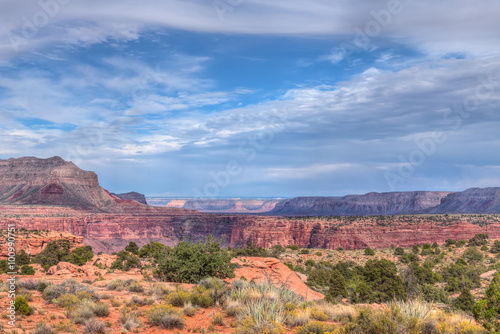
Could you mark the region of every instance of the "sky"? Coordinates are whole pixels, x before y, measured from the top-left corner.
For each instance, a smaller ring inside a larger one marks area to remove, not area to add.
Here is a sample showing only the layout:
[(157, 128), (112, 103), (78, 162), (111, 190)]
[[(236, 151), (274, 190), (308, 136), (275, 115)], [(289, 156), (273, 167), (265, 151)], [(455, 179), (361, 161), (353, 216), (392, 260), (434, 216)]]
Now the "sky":
[(59, 156), (99, 175), (100, 185), (113, 192), (137, 191), (150, 196), (183, 197), (266, 197), (333, 196), (373, 192), (428, 190), (460, 191), (472, 187), (500, 186), (500, 0), (442, 0), (438, 2), (427, 0), (330, 0), (161, 0), (39, 0), (0, 0), (0, 159), (27, 156), (44, 158)]

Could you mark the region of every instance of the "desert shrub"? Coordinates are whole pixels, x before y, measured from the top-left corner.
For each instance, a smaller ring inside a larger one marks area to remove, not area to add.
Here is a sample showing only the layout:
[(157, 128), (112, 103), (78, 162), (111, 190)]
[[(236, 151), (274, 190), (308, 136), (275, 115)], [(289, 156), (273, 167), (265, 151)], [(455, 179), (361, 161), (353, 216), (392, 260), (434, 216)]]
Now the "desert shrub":
[(288, 326), (293, 327), (302, 326), (306, 324), (310, 321), (310, 314), (309, 310), (298, 308), (297, 308), (289, 312), (285, 322)]
[(483, 254), (474, 246), (470, 246), (472, 247), (467, 248), (463, 255), (463, 258), (470, 264), (475, 264), (479, 263), (483, 261)]
[(172, 307), (171, 305), (155, 305), (150, 308), (147, 312), (147, 318), (150, 323), (155, 326), (158, 326), (165, 329), (170, 329), (174, 328), (183, 329), (185, 325), (185, 321), (183, 315)]
[(298, 245), (287, 245), (286, 248), (296, 251), (300, 249)]
[(46, 324), (42, 322), (37, 324), (34, 331), (33, 331), (29, 334), (56, 334), (57, 332), (51, 328), (51, 327)]
[(107, 332), (107, 328), (105, 324), (102, 321), (94, 319), (90, 319), (84, 322), (83, 331), (84, 334), (106, 334)]
[(215, 303), (219, 303), (222, 302), (225, 294), (225, 289), (226, 283), (222, 280), (218, 278), (212, 277), (202, 279), (198, 284), (208, 290), (211, 297), (213, 299)]
[(101, 302), (96, 304), (95, 305), (93, 309), (94, 314), (98, 317), (107, 317), (110, 313), (109, 306), (105, 303)]
[(121, 291), (125, 286), (124, 281), (120, 279), (116, 279), (111, 281), (106, 285), (106, 287), (108, 290), (112, 290)]
[(270, 256), (269, 252), (265, 249), (261, 247), (256, 245), (249, 241), (245, 246), (244, 248), (234, 248), (232, 251), (232, 256), (235, 257), (241, 256), (260, 257), (268, 257)]
[(315, 261), (311, 259), (308, 259), (305, 263), (305, 265), (311, 267), (315, 265)]
[(364, 255), (371, 256), (375, 255), (375, 251), (369, 247), (367, 247), (364, 251)]
[(462, 239), (460, 240), (458, 240), (456, 244), (457, 247), (460, 248), (466, 245), (467, 243), (467, 241)]
[(192, 317), (196, 314), (197, 310), (197, 308), (193, 306), (191, 302), (189, 302), (183, 306), (183, 313), (187, 316)]
[(17, 283), (17, 288), (22, 288), (30, 291), (37, 290), (37, 282), (30, 279), (28, 280), (19, 280)]
[(435, 285), (429, 284), (423, 284), (421, 290), (423, 299), (428, 302), (432, 302), (448, 304), (449, 302), (449, 295), (443, 288), (434, 286)]
[(281, 324), (274, 321), (260, 321), (248, 315), (242, 322), (242, 324), (235, 329), (234, 334), (285, 334), (285, 330)]
[(187, 291), (186, 291), (180, 287), (178, 287), (167, 296), (167, 302), (172, 305), (177, 307), (181, 307), (185, 304), (191, 301), (191, 292)]
[(30, 315), (31, 313), (31, 309), (26, 300), (24, 296), (18, 296), (15, 300), (14, 304), (15, 310), (21, 314), (26, 315)]
[(445, 242), (445, 247), (450, 247), (452, 245), (456, 245), (457, 241), (453, 239), (449, 238), (450, 239), (446, 239)]
[(125, 247), (125, 251), (129, 252), (135, 255), (139, 255), (139, 248), (137, 244), (135, 242), (132, 241)]
[(301, 249), (299, 253), (300, 254), (309, 254), (310, 253), (309, 249)]
[(34, 275), (35, 273), (35, 269), (31, 266), (27, 265), (23, 265), (21, 268), (21, 270), (20, 274), (23, 275)]
[(477, 233), (479, 234), (475, 234), (474, 237), (469, 240), (468, 245), (471, 246), (481, 246), (487, 243), (489, 238), (489, 235), (485, 233)]
[(136, 281), (136, 282), (131, 283), (128, 288), (129, 291), (131, 292), (140, 293), (144, 292), (144, 288), (143, 286), (140, 282)]
[(212, 294), (211, 291), (202, 286), (197, 286), (191, 290), (191, 301), (194, 305), (199, 306), (203, 308), (207, 308), (212, 306), (215, 304), (215, 300), (212, 298)]
[(405, 250), (401, 247), (398, 247), (394, 249), (394, 255), (398, 256), (403, 255), (405, 254)]
[(241, 310), (241, 304), (239, 301), (230, 299), (226, 299), (224, 303), (224, 308), (228, 316), (236, 316)]
[(322, 321), (327, 321), (328, 319), (328, 317), (324, 311), (316, 307), (314, 307), (310, 309), (310, 317), (315, 320)]
[(223, 326), (224, 324), (224, 317), (222, 313), (218, 312), (214, 312), (213, 316), (212, 317), (211, 323), (215, 326), (216, 325)]
[(119, 311), (121, 315), (119, 319), (123, 327), (126, 331), (133, 331), (137, 328), (143, 325), (139, 318), (139, 314), (135, 312), (128, 312), (127, 308), (123, 308)]
[(155, 276), (164, 281), (194, 283), (198, 282), (202, 279), (208, 277), (214, 277), (221, 278), (234, 277), (233, 273), (235, 265), (230, 262), (231, 258), (227, 250), (221, 248), (221, 242), (217, 241), (213, 236), (208, 236), (204, 243), (198, 243), (182, 241), (178, 243), (176, 247), (159, 252), (155, 257)]
[(329, 303), (319, 302), (316, 307), (323, 311), (327, 315), (330, 320), (338, 322), (344, 322), (346, 323), (352, 320), (356, 312), (355, 306), (351, 305), (347, 305), (339, 304), (334, 305)]
[(321, 251), (320, 253), (319, 251), (315, 253), (315, 255), (320, 257), (321, 256), (323, 255)]
[(312, 321), (303, 326), (299, 327), (294, 330), (294, 334), (320, 334), (329, 333), (333, 332), (337, 330), (337, 327), (332, 325), (328, 325), (322, 322), (316, 321)]
[(52, 285), (54, 284), (46, 280), (41, 279), (36, 282), (37, 284), (36, 290), (41, 293), (43, 293), (46, 287), (50, 285)]
[(5, 273), (10, 271), (8, 261), (6, 260), (0, 260), (0, 273)]
[(442, 311), (438, 311), (431, 315), (431, 320), (435, 323), (439, 333), (452, 334), (458, 333), (469, 334), (485, 334), (490, 333), (478, 324), (469, 316), (463, 313), (450, 313)]
[(76, 324), (84, 324), (87, 320), (95, 318), (94, 310), (96, 305), (93, 301), (84, 300), (79, 303), (70, 309), (68, 313), (68, 317)]
[(66, 294), (59, 296), (56, 300), (56, 304), (61, 307), (67, 309), (71, 308), (79, 302), (79, 299), (73, 294)]

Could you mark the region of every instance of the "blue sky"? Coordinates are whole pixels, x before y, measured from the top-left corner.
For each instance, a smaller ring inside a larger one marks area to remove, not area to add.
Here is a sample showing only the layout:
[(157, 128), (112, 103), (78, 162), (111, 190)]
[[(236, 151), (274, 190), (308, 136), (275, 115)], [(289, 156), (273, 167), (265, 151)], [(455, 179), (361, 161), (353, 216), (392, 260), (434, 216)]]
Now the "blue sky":
[(389, 1), (362, 0), (355, 2), (314, 0), (305, 2), (293, 0), (137, 1), (26, 0), (21, 7), (18, 1), (3, 0), (0, 20), (0, 158), (35, 156), (44, 158), (57, 155), (98, 173), (102, 186), (114, 192), (138, 191), (151, 196), (205, 197), (288, 197), (312, 195), (341, 195), (374, 191), (453, 190), (500, 185), (500, 134), (500, 4), (498, 0)]

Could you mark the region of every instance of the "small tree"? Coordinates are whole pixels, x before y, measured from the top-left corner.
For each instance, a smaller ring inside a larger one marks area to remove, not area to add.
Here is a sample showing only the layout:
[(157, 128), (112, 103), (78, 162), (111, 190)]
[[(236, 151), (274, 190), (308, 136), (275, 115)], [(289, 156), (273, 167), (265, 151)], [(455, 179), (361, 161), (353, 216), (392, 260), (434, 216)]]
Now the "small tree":
[(418, 245), (414, 245), (412, 248), (412, 253), (417, 255), (418, 253), (419, 255), (420, 250), (420, 246)]
[(462, 288), (461, 294), (457, 297), (453, 303), (453, 306), (457, 309), (464, 311), (470, 314), (472, 313), (475, 305), (475, 300), (473, 296), (468, 288), (464, 288), (463, 290)]
[(18, 252), (17, 252), (15, 260), (17, 266), (21, 266), (26, 265), (30, 263), (30, 256), (26, 253), (27, 252), (23, 249)]
[(369, 247), (368, 247), (364, 250), (364, 254), (368, 256), (372, 256), (375, 255), (375, 251), (373, 250)]
[(327, 294), (325, 297), (326, 300), (330, 302), (335, 302), (337, 301), (339, 297), (347, 297), (347, 291), (345, 279), (343, 275), (338, 270), (334, 270), (331, 275), (329, 289)]
[(137, 244), (135, 242), (131, 241), (125, 248), (125, 251), (127, 251), (133, 254), (138, 255), (139, 255), (139, 248)]
[(475, 319), (483, 325), (487, 330), (500, 332), (500, 273), (497, 272), (485, 293), (485, 297), (481, 299), (475, 304), (473, 312)]
[(234, 277), (234, 271), (235, 265), (230, 262), (231, 257), (228, 251), (221, 248), (221, 242), (217, 241), (214, 237), (210, 235), (206, 239), (204, 243), (198, 243), (181, 241), (173, 249), (161, 251), (155, 255), (155, 266), (156, 264), (155, 274), (160, 280), (172, 282), (185, 283), (195, 283), (206, 277), (215, 277), (223, 279), (228, 277), (230, 278)]

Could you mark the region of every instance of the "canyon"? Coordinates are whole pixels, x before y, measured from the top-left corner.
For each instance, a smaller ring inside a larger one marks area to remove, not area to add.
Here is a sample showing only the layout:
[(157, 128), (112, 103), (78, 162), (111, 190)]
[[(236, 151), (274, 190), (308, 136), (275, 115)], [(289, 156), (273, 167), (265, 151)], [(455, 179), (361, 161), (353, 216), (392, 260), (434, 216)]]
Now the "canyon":
[[(454, 210), (483, 205), (482, 209), (489, 210), (491, 214), (441, 214), (441, 212), (409, 215), (403, 212), (433, 209), (449, 202), (448, 197), (461, 193), (435, 192), (416, 192), (379, 194), (375, 193), (339, 199), (336, 203), (349, 202), (351, 206), (340, 204), (332, 208), (338, 212), (338, 217), (317, 217), (310, 215), (295, 217), (272, 215), (206, 213), (186, 208), (149, 206), (136, 200), (141, 198), (136, 196), (120, 198), (101, 187), (95, 173), (82, 170), (72, 163), (57, 157), (40, 159), (30, 157), (16, 159), (0, 160), (0, 228), (5, 230), (10, 223), (19, 229), (67, 232), (83, 238), (83, 244), (92, 246), (95, 252), (103, 251), (107, 253), (123, 249), (131, 240), (141, 246), (154, 240), (167, 245), (174, 245), (179, 239), (200, 240), (211, 234), (232, 247), (243, 246), (250, 242), (262, 247), (269, 247), (279, 244), (283, 246), (295, 244), (302, 248), (357, 249), (368, 247), (379, 248), (394, 246), (408, 247), (417, 244), (438, 242), (443, 243), (447, 238), (468, 239), (477, 233), (488, 233), (491, 238), (500, 238), (500, 215), (495, 214), (495, 199), (498, 192), (491, 189), (472, 191), (476, 201), (460, 199), (461, 204), (453, 208)], [(287, 205), (280, 204), (293, 202), (302, 207), (297, 213), (314, 210), (326, 213), (330, 210), (329, 202), (322, 197), (313, 198), (284, 200), (275, 204), (275, 210), (286, 211)], [(352, 216), (339, 214), (347, 211), (352, 212), (367, 212), (373, 216)], [(261, 203), (254, 203), (257, 208)]]

